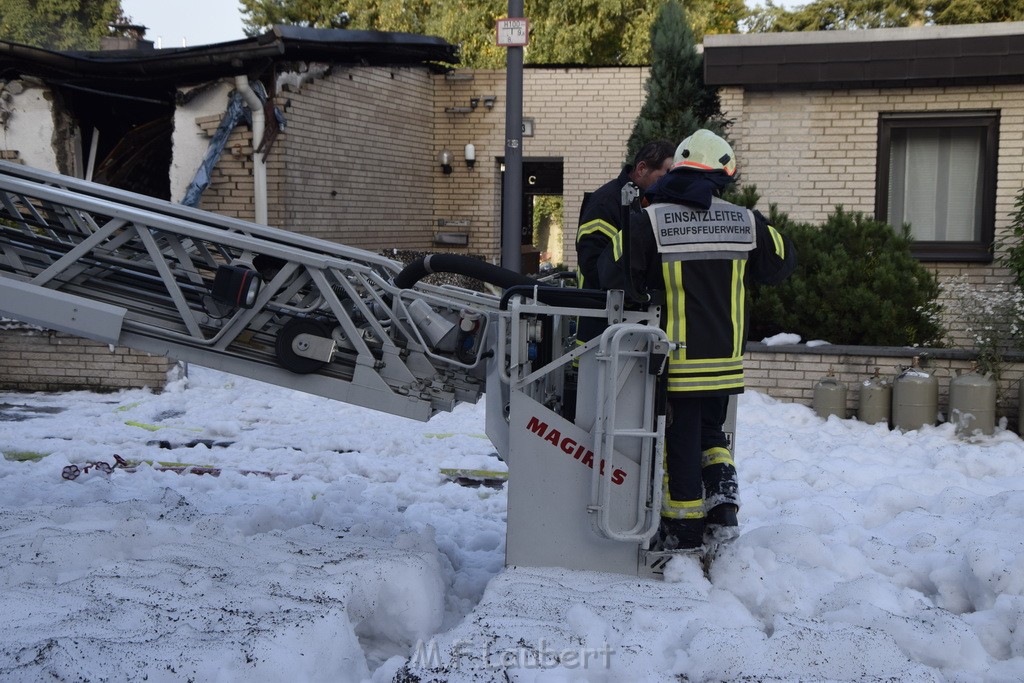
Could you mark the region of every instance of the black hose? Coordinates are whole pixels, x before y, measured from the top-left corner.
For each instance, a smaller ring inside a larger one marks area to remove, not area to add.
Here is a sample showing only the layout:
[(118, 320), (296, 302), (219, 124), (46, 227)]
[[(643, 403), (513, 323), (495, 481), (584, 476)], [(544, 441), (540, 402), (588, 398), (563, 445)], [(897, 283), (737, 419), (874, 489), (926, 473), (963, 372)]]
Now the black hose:
[(504, 289), (515, 286), (545, 286), (540, 281), (494, 265), (478, 259), (455, 254), (430, 254), (406, 266), (393, 280), (394, 285), (402, 289), (407, 289), (413, 286), (420, 280), (430, 274), (437, 273), (454, 273), (471, 277)]
[(607, 293), (602, 290), (567, 288), (548, 286), (542, 286), (535, 289), (530, 286), (516, 285), (505, 290), (499, 302), (500, 310), (506, 310), (509, 302), (512, 297), (517, 295), (530, 296), (536, 291), (537, 300), (550, 306), (571, 307), (596, 310), (605, 308)]
[(401, 289), (408, 289), (429, 274), (445, 272), (458, 274), (474, 278), (499, 287), (505, 290), (500, 306), (503, 310), (512, 294), (532, 295), (535, 290), (539, 301), (549, 305), (595, 309), (605, 308), (606, 292), (598, 290), (555, 287), (534, 279), (474, 258), (453, 254), (431, 254), (409, 264), (394, 278), (393, 283)]

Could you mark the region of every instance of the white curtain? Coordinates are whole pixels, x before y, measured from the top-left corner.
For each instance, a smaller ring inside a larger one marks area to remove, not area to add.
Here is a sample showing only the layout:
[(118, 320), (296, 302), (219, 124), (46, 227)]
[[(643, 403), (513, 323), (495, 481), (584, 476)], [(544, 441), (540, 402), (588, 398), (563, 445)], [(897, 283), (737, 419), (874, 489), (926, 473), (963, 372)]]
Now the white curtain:
[(914, 239), (924, 241), (974, 241), (980, 239), (982, 162), (984, 132), (981, 128), (953, 127), (949, 128), (896, 128), (892, 131), (890, 151), (889, 208), (888, 221), (895, 226), (910, 222)]

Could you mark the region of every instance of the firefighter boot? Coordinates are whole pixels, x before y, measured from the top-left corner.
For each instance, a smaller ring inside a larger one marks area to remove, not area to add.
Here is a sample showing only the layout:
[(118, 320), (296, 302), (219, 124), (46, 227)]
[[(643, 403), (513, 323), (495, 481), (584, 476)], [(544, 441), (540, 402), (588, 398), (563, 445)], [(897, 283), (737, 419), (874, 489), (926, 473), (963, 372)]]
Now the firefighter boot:
[(724, 503), (716, 506), (707, 514), (707, 525), (713, 527), (738, 527), (738, 505), (728, 503)]
[(680, 551), (693, 550), (702, 547), (704, 542), (705, 522), (704, 518), (675, 519), (662, 517), (658, 535), (658, 545), (660, 550), (669, 551)]
[(707, 515), (706, 538), (706, 545), (711, 548), (713, 554), (717, 553), (717, 548), (734, 540), (739, 536), (738, 521), (737, 516), (738, 506), (731, 503), (723, 503), (714, 507)]

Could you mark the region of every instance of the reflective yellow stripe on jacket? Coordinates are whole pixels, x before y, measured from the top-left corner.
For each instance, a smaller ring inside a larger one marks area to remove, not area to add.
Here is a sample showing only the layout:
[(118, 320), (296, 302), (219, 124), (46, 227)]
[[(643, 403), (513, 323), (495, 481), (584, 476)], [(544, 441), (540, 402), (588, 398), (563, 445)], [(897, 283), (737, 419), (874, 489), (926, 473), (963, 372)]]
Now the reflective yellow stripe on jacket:
[(777, 256), (781, 259), (785, 260), (785, 248), (784, 241), (780, 233), (773, 227), (769, 225), (768, 230), (774, 244), (774, 249)]
[[(683, 347), (670, 354), (668, 366), (668, 392), (698, 392), (741, 389), (744, 385), (743, 362), (743, 335), (745, 311), (745, 295), (743, 281), (746, 265), (746, 260), (734, 260), (732, 264), (730, 283), (730, 311), (729, 330), (722, 328), (716, 333), (728, 335), (722, 339), (722, 348), (731, 350), (731, 356), (693, 359), (687, 356), (687, 316), (683, 283), (684, 261), (671, 261), (662, 263), (662, 270), (666, 291), (665, 330), (670, 340), (684, 343)], [(705, 329), (693, 333), (713, 334), (717, 331)]]
[(619, 234), (619, 230), (608, 222), (600, 219), (595, 219), (580, 226), (577, 235), (577, 241), (582, 237), (594, 233), (600, 233), (612, 239)]

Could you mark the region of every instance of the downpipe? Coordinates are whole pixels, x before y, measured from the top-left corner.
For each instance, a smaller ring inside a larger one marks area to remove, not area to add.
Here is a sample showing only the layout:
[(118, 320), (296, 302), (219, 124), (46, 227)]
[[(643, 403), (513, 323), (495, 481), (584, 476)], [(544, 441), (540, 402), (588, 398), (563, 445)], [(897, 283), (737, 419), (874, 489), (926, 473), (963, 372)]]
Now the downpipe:
[(256, 151), (264, 136), (265, 124), (265, 116), (263, 104), (250, 85), (247, 77), (239, 74), (235, 79), (235, 86), (249, 107), (252, 117), (253, 178), (254, 182), (254, 200), (255, 222), (261, 225), (267, 225), (267, 182), (265, 158), (265, 154)]

